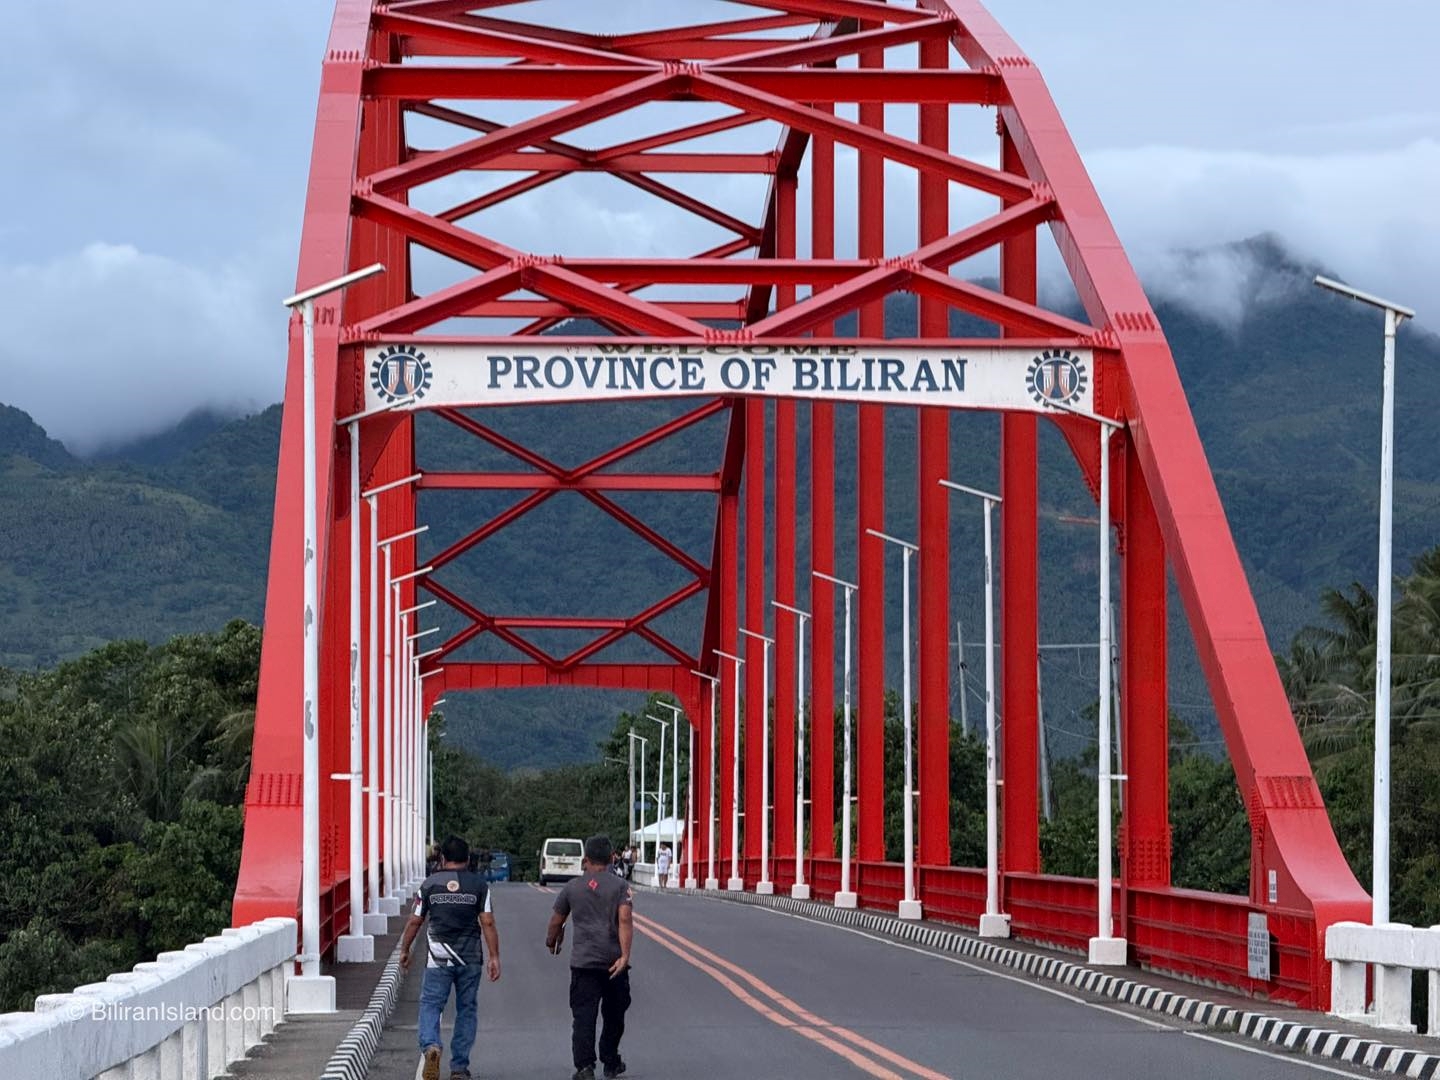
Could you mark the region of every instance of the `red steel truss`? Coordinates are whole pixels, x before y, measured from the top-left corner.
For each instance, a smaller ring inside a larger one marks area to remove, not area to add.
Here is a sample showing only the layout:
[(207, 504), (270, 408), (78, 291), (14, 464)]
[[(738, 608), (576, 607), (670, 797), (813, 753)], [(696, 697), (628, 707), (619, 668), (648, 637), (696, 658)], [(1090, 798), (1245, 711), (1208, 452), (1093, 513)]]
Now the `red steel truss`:
[[(492, 14), (495, 0), (339, 0), (323, 72), (297, 282), (302, 288), (379, 260), (389, 271), (317, 304), (318, 429), (365, 408), (365, 345), (524, 341), (584, 318), (635, 342), (750, 345), (834, 340), (837, 319), (856, 318), (860, 343), (884, 339), (884, 299), (903, 290), (919, 296), (919, 343), (971, 344), (948, 337), (952, 310), (987, 319), (1008, 342), (1095, 349), (1095, 411), (1127, 424), (1113, 442), (1112, 508), (1121, 559), (1122, 720), (1128, 773), (1116, 913), (1136, 961), (1314, 1006), (1328, 1001), (1323, 929), (1338, 918), (1368, 918), (1368, 900), (1342, 859), (1288, 708), (1169, 349), (1039, 73), (977, 0), (736, 0), (717, 22), (609, 35), (535, 25)], [(812, 569), (858, 579), (858, 879), (862, 904), (893, 907), (901, 878), (884, 857), (883, 625), (888, 587), (882, 541), (886, 487), (914, 482), (919, 524), (918, 775), (921, 899), (930, 915), (973, 924), (984, 902), (973, 871), (948, 867), (949, 512), (937, 480), (948, 473), (948, 411), (922, 408), (914, 481), (885, 468), (885, 406), (861, 405), (855, 431), (837, 431), (831, 403), (777, 400), (770, 454), (763, 396), (698, 400), (688, 412), (581, 465), (567, 468), (501, 434), (471, 410), (437, 409), (444, 419), (514, 459), (513, 472), (433, 472), (380, 498), (380, 532), (391, 536), (416, 526), (418, 490), (510, 490), (524, 497), (431, 558), (434, 576), (405, 583), (405, 604), (424, 588), (467, 621), (427, 663), (426, 702), (445, 691), (531, 686), (595, 686), (674, 693), (697, 728), (697, 761), (709, 756), (709, 694), (690, 669), (718, 673), (722, 719), (741, 690), (714, 650), (736, 651), (740, 626), (774, 627), (776, 808), (794, 784), (794, 623), (770, 620), (770, 600), (791, 604)], [(1001, 421), (1003, 896), (1018, 935), (1082, 944), (1097, 885), (1040, 875), (1037, 783), (1037, 415), (1006, 412)], [(292, 323), (254, 759), (234, 920), (295, 913), (300, 889), (301, 515), (301, 331)], [(642, 610), (549, 617), (491, 611), (445, 585), (445, 565), (563, 491), (576, 493), (643, 539), (657, 560), (682, 567), (687, 582)], [(1170, 889), (1165, 648), (1167, 566), (1177, 581), (1253, 827), (1252, 884), (1247, 900)], [(492, 213), (577, 174), (604, 174), (722, 234), (708, 249), (659, 257), (522, 251), (487, 233)], [(322, 438), (318, 447), (322, 776), (348, 767), (348, 717), (348, 444)], [(833, 758), (835, 649), (817, 633), (807, 681), (813, 687), (812, 878), (822, 899), (835, 891)], [(699, 559), (619, 505), (613, 491), (714, 494), (713, 550)], [(710, 474), (615, 472), (613, 467), (715, 415), (726, 418), (725, 448)], [(402, 410), (362, 421), (362, 488), (416, 473), (412, 416)], [(345, 915), (347, 807), (334, 783), (321, 790), (324, 940), (328, 949)], [(752, 638), (745, 649), (745, 820), (760, 820), (761, 654)], [(1083, 321), (1044, 308), (1037, 297), (1037, 229), (1048, 227), (1084, 310)], [(1252, 987), (1245, 973), (1244, 918), (1267, 911), (1282, 957), (1273, 983)], [(759, 176), (767, 192), (753, 217), (725, 210), (692, 190), (695, 176)], [(995, 165), (968, 159), (951, 146), (951, 119), (975, 109), (995, 110)], [(857, 439), (859, 506), (855, 521), (835, 521), (835, 439)], [(1098, 491), (1099, 453), (1088, 421), (1056, 417), (1093, 492)], [(720, 876), (755, 881), (760, 832), (745, 828), (741, 866), (729, 866), (729, 812), (720, 812)], [(775, 815), (773, 858), (776, 887), (788, 886), (797, 838), (784, 810)], [(686, 639), (656, 631), (655, 619), (703, 593), (706, 613)], [(885, 208), (914, 199), (916, 247), (897, 256)], [(467, 268), (457, 281), (421, 291), (413, 266), (422, 253)], [(705, 115), (659, 130), (639, 117), (655, 103), (701, 103)], [(507, 662), (456, 661), (457, 649), (488, 634), (517, 653)], [(590, 631), (591, 642), (559, 656), (531, 640), (532, 630)], [(998, 252), (998, 289), (958, 277), (960, 262)], [(962, 189), (994, 200), (977, 221), (954, 222), (951, 198)], [(721, 722), (719, 806), (729, 808), (734, 739)], [(627, 638), (647, 642), (658, 660), (622, 663), (605, 652)], [(810, 592), (816, 626), (834, 626), (840, 599), (822, 588)], [(836, 524), (857, 535), (858, 568), (835, 566)], [(604, 139), (585, 129), (634, 114), (625, 139)], [(837, 182), (837, 147), (856, 161), (855, 193)], [(394, 547), (397, 574), (417, 567), (413, 540)], [(458, 320), (507, 320), (499, 334), (478, 335)], [(808, 563), (795, 540), (802, 509), (812, 525)], [(809, 469), (810, 506), (797, 505), (797, 467)], [(911, 169), (915, 183), (898, 192), (887, 164)], [(796, 439), (798, 409), (809, 410), (809, 446)], [(707, 805), (709, 776), (700, 770), (696, 807)], [(536, 111), (507, 123), (519, 102)], [(779, 136), (758, 146), (756, 127)]]

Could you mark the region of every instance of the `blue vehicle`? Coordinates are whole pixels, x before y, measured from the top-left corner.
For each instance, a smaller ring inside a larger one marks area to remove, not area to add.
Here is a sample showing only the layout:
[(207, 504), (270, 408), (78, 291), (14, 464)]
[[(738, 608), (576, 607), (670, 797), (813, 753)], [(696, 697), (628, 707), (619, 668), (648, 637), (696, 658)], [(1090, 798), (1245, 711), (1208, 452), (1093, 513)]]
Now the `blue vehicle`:
[(499, 852), (493, 852), (485, 874), (487, 882), (493, 882), (502, 881), (507, 882), (511, 880), (511, 863), (509, 853)]

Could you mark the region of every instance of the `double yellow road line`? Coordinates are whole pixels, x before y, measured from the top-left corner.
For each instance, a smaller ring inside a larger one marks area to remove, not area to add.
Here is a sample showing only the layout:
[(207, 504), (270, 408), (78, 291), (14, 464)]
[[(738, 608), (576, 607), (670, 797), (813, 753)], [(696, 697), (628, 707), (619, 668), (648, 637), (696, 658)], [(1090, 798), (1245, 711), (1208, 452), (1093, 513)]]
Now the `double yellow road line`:
[(867, 1074), (882, 1080), (952, 1080), (947, 1075), (928, 1068), (847, 1028), (833, 1024), (804, 1008), (749, 971), (650, 919), (637, 913), (634, 917), (635, 928), (642, 934), (713, 979), (744, 1004), (773, 1023), (808, 1039), (845, 1060)]

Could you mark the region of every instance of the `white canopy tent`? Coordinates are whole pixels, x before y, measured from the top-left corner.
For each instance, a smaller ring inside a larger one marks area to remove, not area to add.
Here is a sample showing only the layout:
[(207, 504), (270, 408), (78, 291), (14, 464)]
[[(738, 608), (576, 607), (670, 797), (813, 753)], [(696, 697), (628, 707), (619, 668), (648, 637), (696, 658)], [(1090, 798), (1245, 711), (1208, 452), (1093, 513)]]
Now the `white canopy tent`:
[(685, 822), (672, 816), (664, 818), (657, 822), (650, 822), (642, 829), (636, 829), (631, 833), (630, 842), (644, 849), (658, 850), (658, 843), (673, 843), (673, 855), (678, 860), (685, 838)]

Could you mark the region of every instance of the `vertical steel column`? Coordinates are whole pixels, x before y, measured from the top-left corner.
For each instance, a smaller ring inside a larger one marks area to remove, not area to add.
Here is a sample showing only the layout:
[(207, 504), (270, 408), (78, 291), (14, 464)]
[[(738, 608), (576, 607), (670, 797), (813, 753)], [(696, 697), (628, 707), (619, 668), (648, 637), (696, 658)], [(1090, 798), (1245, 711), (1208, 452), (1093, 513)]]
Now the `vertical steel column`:
[[(949, 794), (949, 511), (947, 494), (938, 482), (949, 475), (949, 412), (943, 408), (920, 409), (918, 474), (920, 563), (919, 572), (919, 859), (922, 865), (948, 865), (950, 861)], [(944, 177), (932, 171), (919, 171), (919, 241), (923, 245), (944, 237), (949, 232), (948, 185)], [(941, 104), (919, 106), (919, 140), (927, 147), (944, 152), (949, 149), (948, 106)], [(946, 305), (932, 299), (919, 299), (919, 331), (922, 338), (933, 340), (949, 337)], [(935, 70), (948, 68), (949, 46), (945, 40), (931, 40), (920, 44), (920, 67)]]
[[(775, 505), (773, 598), (791, 606), (796, 604), (796, 400), (780, 398), (775, 403), (774, 497)], [(795, 619), (776, 618), (772, 792), (776, 793), (776, 811), (795, 789), (796, 684)], [(796, 257), (796, 176), (781, 176), (777, 183), (777, 257), (784, 259)], [(793, 817), (787, 812), (777, 812), (773, 818), (772, 866), (785, 870), (792, 864), (796, 841)], [(776, 303), (779, 310), (794, 305), (796, 288), (792, 284), (777, 286)]]
[[(1002, 872), (1039, 872), (1037, 667), (1038, 639), (1037, 420), (1032, 414), (1006, 413), (1001, 416), (1001, 495), (1002, 727), (1004, 796), (1003, 800)], [(1037, 296), (1036, 241), (1032, 231), (1003, 242), (1001, 256), (1001, 286), (1006, 296), (1034, 303)], [(1013, 139), (1002, 131), (1002, 168), (1023, 175), (1024, 167)]]
[[(885, 611), (883, 541), (867, 534), (867, 530), (885, 531), (884, 407), (877, 405), (861, 405), (858, 409), (858, 495), (857, 548), (859, 567), (859, 694), (857, 746), (858, 766), (858, 834), (857, 857), (861, 862), (885, 859), (884, 725), (885, 649), (884, 626)], [(884, 258), (884, 160), (877, 152), (861, 150), (858, 154), (859, 258), (878, 259)], [(863, 339), (884, 337), (884, 301), (876, 301), (860, 307), (859, 334)], [(878, 101), (859, 105), (860, 124), (879, 130), (884, 128), (884, 105)], [(861, 68), (883, 69), (884, 50), (872, 50), (860, 54)]]
[[(739, 571), (739, 491), (721, 493), (720, 502), (721, 564), (719, 569), (720, 607), (720, 645), (726, 649), (734, 648), (738, 637)], [(727, 869), (726, 878), (738, 876), (739, 867), (729, 866), (732, 845), (732, 821), (730, 811), (734, 790), (732, 767), (739, 749), (735, 742), (729, 719), (740, 691), (733, 664), (721, 663), (718, 669), (721, 679), (719, 787), (720, 856)], [(733, 406), (740, 412), (739, 435), (744, 438), (745, 403), (741, 402)]]
[[(835, 790), (834, 776), (835, 650), (835, 599), (833, 589), (813, 587), (813, 578), (810, 590), (814, 629), (812, 644), (811, 683), (810, 795), (811, 799), (811, 853), (814, 858), (834, 858)], [(810, 405), (811, 530), (811, 569), (834, 575), (834, 407), (818, 401)], [(816, 260), (834, 257), (834, 142), (816, 135), (811, 144), (811, 257)], [(833, 335), (833, 327), (828, 324), (815, 328), (816, 336)], [(833, 104), (815, 103), (815, 109), (833, 112)]]
[(1168, 811), (1167, 614), (1165, 551), (1156, 512), (1128, 436), (1123, 441), (1123, 542), (1121, 560), (1121, 717), (1126, 776), (1121, 849), (1121, 877), (1123, 886), (1169, 886), (1171, 878), (1171, 835)]
[[(766, 399), (752, 396), (746, 403), (747, 425), (745, 468), (744, 561), (745, 601), (743, 626), (763, 634), (766, 625), (765, 572)], [(747, 864), (761, 857), (763, 819), (764, 728), (768, 725), (766, 696), (762, 681), (762, 644), (751, 638), (745, 644), (744, 741), (744, 780), (743, 784), (742, 857)], [(746, 878), (743, 870), (735, 876)]]

